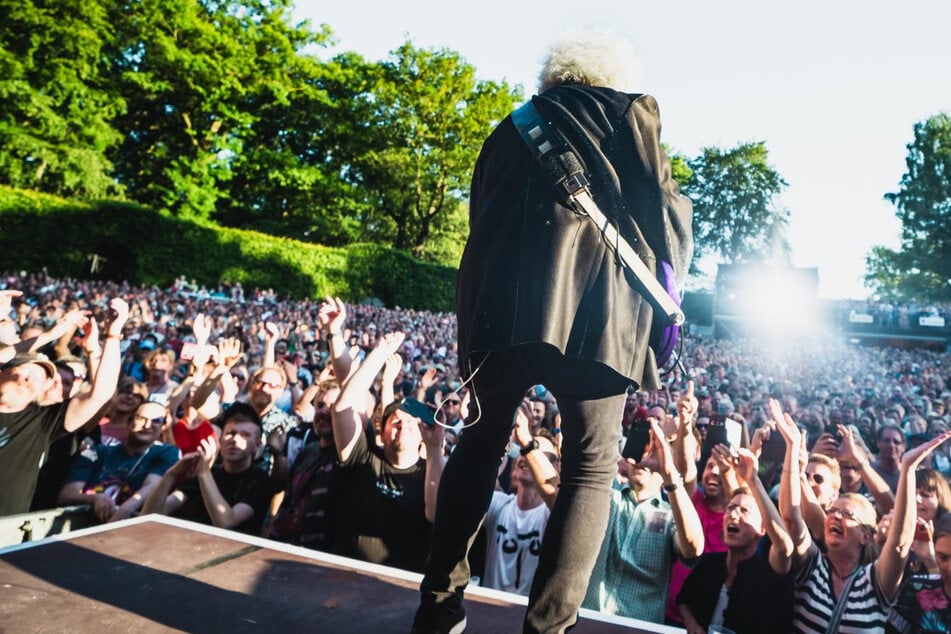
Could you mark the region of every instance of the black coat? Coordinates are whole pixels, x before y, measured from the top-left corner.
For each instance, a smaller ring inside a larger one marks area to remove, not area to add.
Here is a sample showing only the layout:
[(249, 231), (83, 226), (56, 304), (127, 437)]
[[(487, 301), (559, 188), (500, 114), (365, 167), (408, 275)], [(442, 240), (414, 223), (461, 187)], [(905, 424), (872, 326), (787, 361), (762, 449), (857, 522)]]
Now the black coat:
[[(460, 366), (466, 377), (485, 351), (503, 349), (526, 343), (549, 343), (567, 356), (600, 362), (647, 390), (657, 385), (656, 365), (648, 344), (653, 308), (638, 294), (633, 277), (620, 266), (595, 223), (560, 204), (554, 191), (508, 116), (485, 141), (472, 180), (470, 204), (470, 235), (460, 267), (457, 295)], [(537, 109), (566, 139), (579, 156), (590, 179), (595, 200), (652, 270), (655, 258), (670, 261), (680, 285), (685, 278), (692, 253), (691, 206), (671, 177), (669, 161), (660, 144), (660, 119), (655, 99), (647, 95), (628, 95), (611, 89), (568, 85), (553, 88), (532, 99)]]

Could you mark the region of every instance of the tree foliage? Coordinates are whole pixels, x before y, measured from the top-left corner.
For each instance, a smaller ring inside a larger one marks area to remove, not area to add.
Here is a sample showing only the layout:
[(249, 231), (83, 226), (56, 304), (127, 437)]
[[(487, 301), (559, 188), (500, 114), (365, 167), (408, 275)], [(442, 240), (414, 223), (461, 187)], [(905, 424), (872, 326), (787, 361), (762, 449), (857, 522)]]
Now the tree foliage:
[(699, 156), (686, 162), (691, 174), (681, 188), (690, 197), (694, 206), (695, 261), (705, 254), (714, 253), (727, 263), (745, 262), (778, 256), (788, 257), (789, 248), (785, 235), (789, 215), (788, 211), (777, 206), (775, 198), (788, 184), (768, 162), (768, 152), (763, 142), (742, 143), (731, 149), (711, 147), (704, 148)]
[[(357, 115), (340, 149), (343, 161), (339, 173), (365, 196), (364, 214), (361, 219), (362, 239), (388, 244), (423, 256), (434, 233), (451, 231), (454, 223), (453, 216), (460, 202), (466, 199), (472, 170), (483, 141), (497, 122), (511, 111), (521, 94), (504, 84), (476, 79), (475, 70), (455, 52), (444, 49), (419, 49), (406, 41), (383, 62), (363, 66), (362, 76), (370, 79), (347, 96), (348, 111)], [(351, 58), (335, 60), (344, 68), (360, 62)]]
[(123, 107), (122, 97), (111, 92), (102, 77), (101, 60), (114, 35), (106, 12), (98, 0), (62, 0), (54, 3), (31, 0), (0, 0), (0, 183), (66, 195), (100, 197), (117, 192), (115, 181), (110, 177), (111, 165), (104, 153), (121, 139), (119, 134), (110, 122)]
[(941, 113), (914, 125), (914, 139), (907, 146), (906, 171), (901, 179), (898, 191), (886, 194), (884, 198), (896, 206), (896, 215), (901, 222), (901, 244), (897, 251), (878, 246), (866, 257), (866, 284), (882, 295), (898, 299), (951, 299), (951, 114)]
[(125, 137), (114, 158), (117, 177), (137, 201), (169, 210), (185, 217), (212, 218), (219, 202), (228, 192), (227, 184), (234, 177), (234, 164), (255, 147), (246, 147), (247, 133), (266, 113), (269, 106), (284, 106), (301, 86), (300, 77), (314, 61), (302, 52), (305, 47), (322, 43), (329, 35), (325, 32), (312, 32), (304, 25), (293, 25), (288, 21), (292, 6), (289, 0), (233, 0), (218, 2), (207, 0), (117, 0), (111, 6), (110, 17), (117, 31), (116, 46), (109, 56), (108, 78), (126, 98), (127, 110), (113, 122)]

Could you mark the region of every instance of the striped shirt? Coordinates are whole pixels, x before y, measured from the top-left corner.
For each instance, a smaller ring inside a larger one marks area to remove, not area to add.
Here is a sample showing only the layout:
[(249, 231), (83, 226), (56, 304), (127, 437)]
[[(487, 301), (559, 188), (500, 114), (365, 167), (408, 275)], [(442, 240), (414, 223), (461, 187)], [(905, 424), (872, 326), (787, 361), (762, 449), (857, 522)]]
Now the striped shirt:
[[(805, 564), (795, 578), (793, 632), (807, 634), (825, 634), (837, 606), (837, 601), (834, 595), (829, 561), (813, 542)], [(845, 603), (844, 610), (836, 632), (843, 634), (882, 634), (885, 630), (886, 617), (892, 603), (882, 592), (875, 573), (875, 563), (860, 567), (856, 572), (847, 596), (840, 597)]]

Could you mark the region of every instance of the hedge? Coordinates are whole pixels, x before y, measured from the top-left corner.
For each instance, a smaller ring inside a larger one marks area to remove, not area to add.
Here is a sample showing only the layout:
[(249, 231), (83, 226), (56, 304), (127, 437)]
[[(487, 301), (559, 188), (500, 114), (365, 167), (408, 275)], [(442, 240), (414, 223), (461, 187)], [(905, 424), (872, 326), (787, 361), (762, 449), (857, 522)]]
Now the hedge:
[[(389, 306), (440, 311), (453, 311), (456, 269), (417, 260), (406, 253), (375, 244), (358, 244), (335, 248), (243, 230), (186, 220), (131, 203), (113, 200), (82, 202), (0, 186), (0, 271), (39, 271), (45, 266), (51, 275), (58, 277), (111, 279), (167, 287), (181, 274), (208, 287), (239, 282), (246, 288), (272, 288), (280, 294), (299, 299), (335, 295), (351, 302), (373, 296)], [(99, 268), (93, 271), (94, 258)]]

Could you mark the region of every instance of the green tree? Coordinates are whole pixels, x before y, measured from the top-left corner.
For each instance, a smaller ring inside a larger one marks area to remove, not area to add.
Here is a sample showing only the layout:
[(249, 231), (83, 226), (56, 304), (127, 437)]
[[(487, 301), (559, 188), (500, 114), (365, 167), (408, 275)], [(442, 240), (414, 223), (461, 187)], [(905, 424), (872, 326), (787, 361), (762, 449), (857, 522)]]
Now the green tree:
[(454, 52), (445, 49), (433, 50), (417, 49), (408, 41), (391, 54), (389, 60), (364, 68), (371, 80), (365, 91), (354, 95), (352, 111), (357, 115), (347, 144), (341, 148), (343, 163), (338, 171), (346, 181), (360, 188), (365, 198), (360, 222), (363, 239), (411, 251), (419, 257), (428, 257), (427, 246), (433, 233), (451, 231), (459, 222), (454, 216), (460, 202), (467, 198), (472, 169), (483, 142), (496, 124), (510, 112), (522, 96), (519, 88), (512, 89), (504, 82), (499, 83), (476, 79), (475, 69)]
[(109, 90), (101, 75), (101, 61), (112, 36), (106, 10), (98, 0), (63, 0), (56, 2), (29, 0), (0, 0), (0, 183), (69, 196), (101, 197), (118, 192), (116, 185), (110, 176), (111, 164), (104, 154), (121, 139), (110, 122), (123, 107), (122, 99)]
[(212, 219), (220, 200), (229, 193), (228, 184), (245, 152), (256, 150), (246, 146), (246, 134), (273, 105), (286, 106), (301, 85), (302, 68), (311, 62), (302, 51), (309, 46), (322, 44), (329, 36), (329, 30), (311, 31), (306, 24), (291, 24), (291, 0), (118, 0), (109, 15), (117, 31), (116, 46), (110, 56), (110, 79), (127, 100), (128, 110), (115, 122), (125, 137), (115, 156), (116, 175), (136, 200), (187, 217)]
[(874, 247), (866, 260), (866, 284), (880, 294), (897, 299), (922, 299), (951, 300), (951, 115), (942, 112), (914, 125), (914, 140), (907, 145), (906, 171), (901, 179), (898, 192), (886, 194), (884, 198), (896, 206), (896, 215), (901, 222), (901, 244), (897, 251), (880, 246)]
[(703, 254), (716, 253), (727, 263), (745, 262), (775, 256), (788, 257), (789, 248), (785, 235), (789, 215), (788, 211), (777, 206), (775, 198), (788, 184), (768, 162), (768, 152), (763, 142), (740, 143), (734, 148), (726, 150), (714, 147), (704, 148), (700, 156), (686, 162), (691, 173), (686, 182), (681, 183), (683, 192), (690, 197), (694, 205), (695, 263)]
[(369, 94), (371, 64), (355, 53), (346, 53), (324, 63), (302, 56), (297, 57), (293, 78), (294, 90), (288, 93), (286, 100), (267, 104), (261, 108), (259, 119), (244, 132), (245, 151), (234, 161), (230, 195), (220, 202), (217, 217), (222, 223), (329, 245), (341, 245), (362, 240), (361, 220), (366, 214), (368, 200), (358, 183), (348, 178), (350, 147), (355, 136), (363, 135), (369, 119), (368, 100), (360, 97)]

